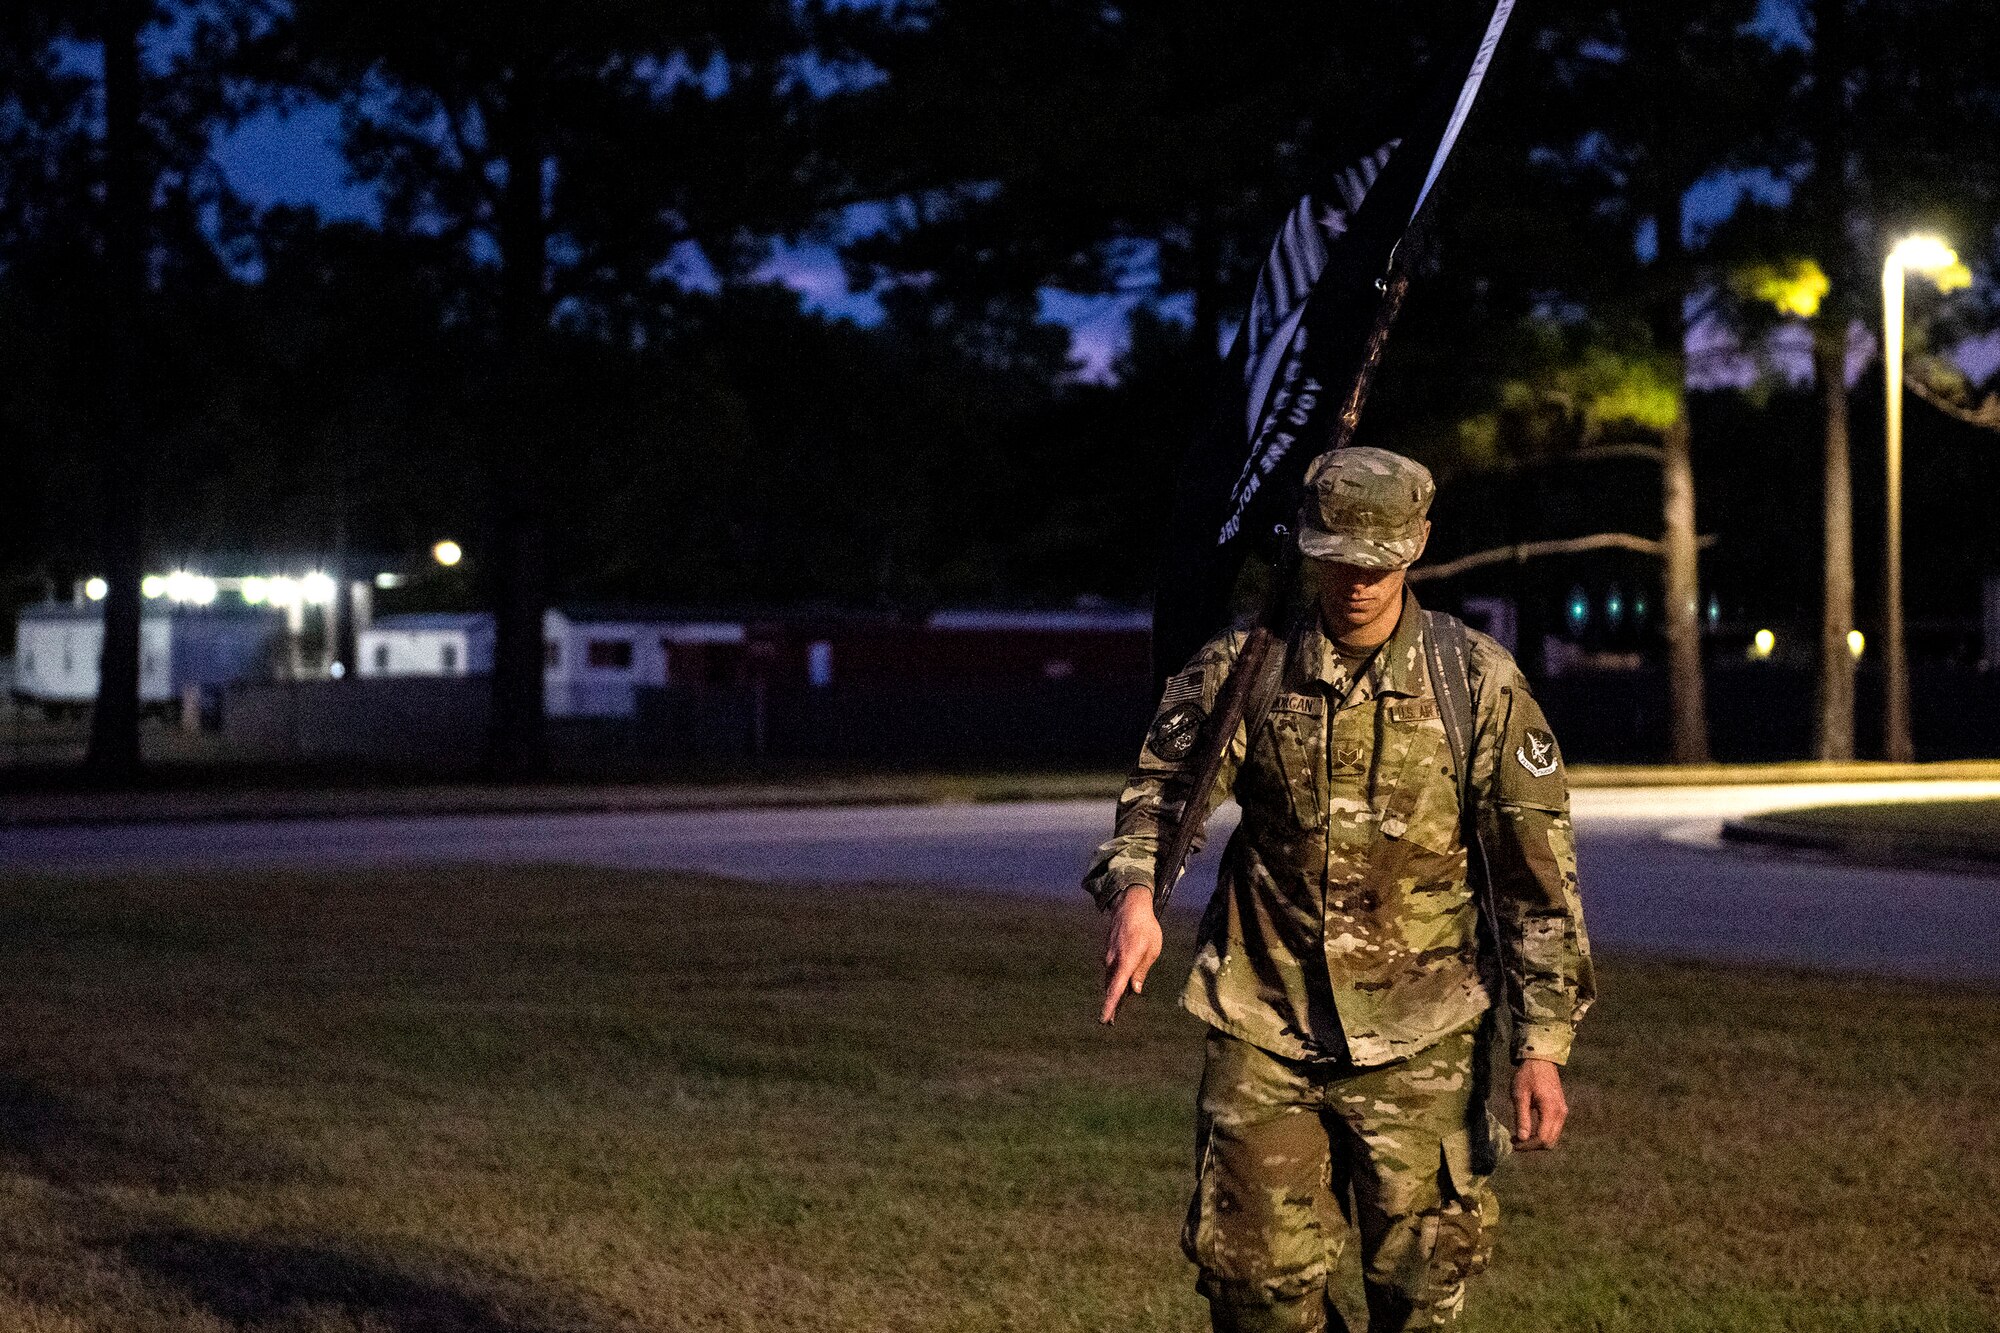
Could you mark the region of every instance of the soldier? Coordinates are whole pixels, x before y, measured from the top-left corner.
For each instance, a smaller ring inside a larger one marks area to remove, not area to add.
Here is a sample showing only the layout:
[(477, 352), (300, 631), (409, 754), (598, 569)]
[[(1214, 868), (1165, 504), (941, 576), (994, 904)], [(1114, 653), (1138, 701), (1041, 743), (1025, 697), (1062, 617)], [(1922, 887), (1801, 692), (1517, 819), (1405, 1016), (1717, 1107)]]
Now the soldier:
[[(1209, 1025), (1197, 1112), (1197, 1179), (1182, 1238), (1218, 1331), (1345, 1329), (1326, 1291), (1350, 1226), (1358, 1235), (1372, 1333), (1455, 1323), (1468, 1277), (1484, 1266), (1498, 1212), (1488, 1183), (1510, 1128), (1487, 1113), (1487, 1040), (1503, 1010), (1511, 1021), (1513, 1148), (1554, 1148), (1567, 1113), (1558, 1070), (1594, 993), (1560, 750), (1516, 663), (1494, 640), (1421, 611), (1404, 578), (1428, 539), (1432, 478), (1419, 463), (1381, 449), (1355, 448), (1322, 455), (1310, 468), (1297, 539), (1319, 614), (1287, 643), (1269, 711), (1252, 736), (1239, 724), (1222, 771), (1243, 815), (1224, 852), (1181, 1005)], [(1235, 630), (1216, 637), (1167, 686), (1118, 811), (1115, 836), (1102, 846), (1084, 886), (1111, 916), (1102, 1021), (1110, 1023), (1126, 993), (1138, 994), (1161, 947), (1154, 865), (1191, 786), (1195, 744), (1247, 635)], [(1462, 785), (1445, 724), (1470, 693), (1470, 782)], [(1460, 644), (1457, 686), (1433, 680), (1432, 645)]]

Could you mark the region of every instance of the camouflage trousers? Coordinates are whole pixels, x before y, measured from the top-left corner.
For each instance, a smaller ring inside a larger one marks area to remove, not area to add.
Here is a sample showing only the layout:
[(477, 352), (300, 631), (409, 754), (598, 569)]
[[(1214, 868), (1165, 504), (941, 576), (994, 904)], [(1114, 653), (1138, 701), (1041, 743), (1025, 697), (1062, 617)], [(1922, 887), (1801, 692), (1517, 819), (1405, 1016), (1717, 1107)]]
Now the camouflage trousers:
[(1360, 1070), (1346, 1063), (1286, 1061), (1212, 1027), (1208, 1039), (1197, 1117), (1197, 1182), (1182, 1239), (1218, 1333), (1313, 1333), (1347, 1328), (1328, 1295), (1329, 1274), (1352, 1229), (1359, 1239), (1370, 1333), (1452, 1326), (1462, 1307), (1466, 1280), (1485, 1266), (1498, 1208), (1488, 1185), (1497, 1141), (1491, 1137), (1478, 1063), (1482, 1028), (1476, 1023), (1397, 1063)]

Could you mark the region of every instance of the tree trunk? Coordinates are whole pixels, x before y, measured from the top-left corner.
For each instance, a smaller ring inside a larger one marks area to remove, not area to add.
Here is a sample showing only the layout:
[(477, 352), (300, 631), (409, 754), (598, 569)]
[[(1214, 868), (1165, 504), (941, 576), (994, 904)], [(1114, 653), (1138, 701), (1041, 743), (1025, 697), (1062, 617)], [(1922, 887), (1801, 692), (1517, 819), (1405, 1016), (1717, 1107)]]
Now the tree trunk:
[(1664, 589), (1664, 628), (1668, 651), (1670, 762), (1682, 764), (1707, 763), (1710, 758), (1705, 701), (1698, 576), (1695, 491), (1691, 454), (1691, 431), (1684, 396), (1679, 415), (1664, 433), (1663, 499)]
[(543, 142), (540, 91), (530, 76), (517, 74), (501, 128), (508, 171), (500, 218), (502, 379), (491, 396), (495, 494), (495, 652), (485, 770), (499, 780), (524, 780), (547, 770), (544, 622), (548, 601), (545, 483), (536, 396), (547, 317), (546, 247), (547, 227), (543, 196)]
[(1847, 333), (1857, 295), (1847, 224), (1850, 201), (1851, 120), (1848, 103), (1852, 54), (1849, 0), (1815, 0), (1811, 10), (1813, 82), (1807, 106), (1817, 159), (1801, 196), (1808, 235), (1813, 236), (1834, 289), (1813, 325), (1815, 377), (1821, 397), (1823, 445), (1823, 593), (1813, 756), (1824, 761), (1850, 761), (1855, 755), (1855, 659), (1847, 639), (1854, 626), (1854, 589), (1850, 429), (1845, 373)]
[(1662, 617), (1667, 650), (1669, 705), (1669, 761), (1685, 765), (1710, 761), (1699, 599), (1696, 493), (1692, 459), (1692, 435), (1686, 389), (1686, 292), (1690, 278), (1684, 246), (1686, 184), (1670, 177), (1656, 183), (1652, 197), (1660, 266), (1666, 279), (1652, 322), (1656, 347), (1670, 365), (1677, 402), (1676, 419), (1664, 430), (1662, 495), (1664, 566)]
[(1850, 437), (1845, 367), (1845, 330), (1826, 326), (1816, 330), (1814, 348), (1815, 370), (1822, 402), (1824, 443), (1823, 547), (1824, 576), (1814, 755), (1822, 761), (1848, 761), (1855, 756), (1855, 657), (1848, 640), (1853, 627), (1854, 595)]
[(98, 687), (85, 765), (101, 782), (120, 783), (135, 779), (140, 769), (139, 730), (144, 488), (144, 467), (137, 383), (137, 341), (145, 297), (144, 238), (147, 201), (141, 161), (141, 84), (139, 42), (146, 11), (142, 0), (105, 0), (103, 11), (105, 121), (104, 173), (103, 424), (100, 470), (101, 506), (101, 559), (107, 584)]

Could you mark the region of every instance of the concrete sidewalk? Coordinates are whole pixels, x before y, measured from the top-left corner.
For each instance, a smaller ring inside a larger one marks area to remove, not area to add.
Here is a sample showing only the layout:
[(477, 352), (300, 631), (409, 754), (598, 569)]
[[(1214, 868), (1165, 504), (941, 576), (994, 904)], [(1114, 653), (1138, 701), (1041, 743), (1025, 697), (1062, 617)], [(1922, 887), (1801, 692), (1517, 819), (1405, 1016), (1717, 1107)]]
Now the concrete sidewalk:
[[(474, 814), (630, 813), (823, 806), (889, 806), (1116, 798), (1124, 783), (1123, 773), (1035, 773), (991, 774), (891, 774), (707, 783), (484, 785), (469, 782), (367, 787), (187, 787), (121, 791), (33, 791), (0, 793), (0, 828)], [(1704, 787), (1844, 782), (2000, 780), (2000, 761), (1976, 761), (1930, 764), (1788, 764), (1669, 766), (1576, 766), (1569, 775), (1575, 789)]]

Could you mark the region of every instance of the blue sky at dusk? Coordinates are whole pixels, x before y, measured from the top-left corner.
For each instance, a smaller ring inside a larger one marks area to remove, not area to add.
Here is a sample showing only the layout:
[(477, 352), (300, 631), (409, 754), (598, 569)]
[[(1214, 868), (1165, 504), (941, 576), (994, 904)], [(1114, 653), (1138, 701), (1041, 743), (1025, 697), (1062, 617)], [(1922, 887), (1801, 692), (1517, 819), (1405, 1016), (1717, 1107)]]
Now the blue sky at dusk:
[[(234, 188), (254, 206), (311, 205), (327, 218), (373, 220), (378, 209), (372, 191), (351, 181), (337, 146), (340, 116), (332, 106), (311, 106), (285, 115), (273, 111), (258, 115), (219, 139), (212, 154)], [(1042, 315), (1071, 329), (1074, 353), (1086, 378), (1104, 378), (1126, 344), (1128, 316), (1147, 297), (1143, 292), (1101, 296), (1046, 289), (1041, 294)], [(795, 289), (810, 309), (867, 323), (881, 318), (880, 308), (871, 294), (851, 292), (834, 248), (821, 242), (781, 246), (759, 274)], [(1746, 194), (1781, 203), (1789, 191), (1765, 172), (1713, 176), (1690, 193), (1690, 229), (1697, 234), (1728, 216)], [(1777, 44), (1804, 45), (1806, 35), (1794, 0), (1764, 0), (1757, 27)], [(1962, 358), (1977, 380), (2000, 362), (2000, 339), (1991, 339)], [(849, 229), (868, 227), (866, 210), (850, 210)], [(1168, 316), (1186, 315), (1186, 301), (1160, 303)], [(1740, 364), (1723, 377), (1733, 381), (1754, 373), (1754, 368)], [(698, 258), (688, 266), (696, 279), (705, 268)], [(1782, 364), (1796, 359), (1780, 349), (1776, 357)]]
[[(337, 147), (340, 114), (331, 106), (318, 106), (283, 115), (273, 111), (253, 118), (215, 143), (213, 154), (234, 189), (255, 206), (311, 205), (327, 218), (373, 220), (378, 209), (371, 189), (352, 182)], [(1141, 293), (1095, 297), (1047, 288), (1041, 295), (1042, 316), (1067, 326), (1072, 331), (1074, 353), (1089, 378), (1102, 378), (1126, 343), (1128, 315), (1145, 298)], [(849, 291), (836, 253), (830, 245), (808, 243), (780, 248), (761, 273), (798, 291), (811, 309), (867, 323), (881, 317), (873, 296)], [(1772, 183), (1760, 177), (1717, 179), (1695, 192), (1695, 224), (1702, 227), (1726, 215), (1745, 191), (1771, 194)], [(1185, 303), (1163, 302), (1167, 314), (1184, 313)]]

